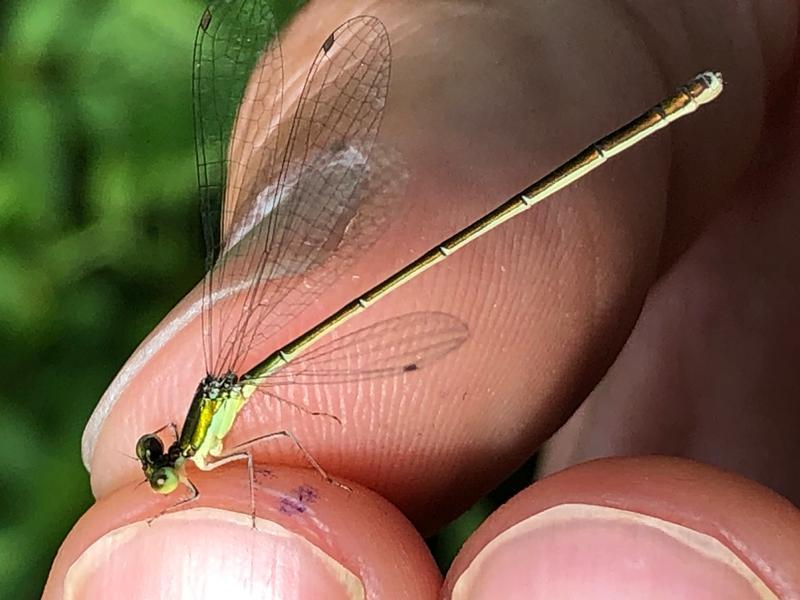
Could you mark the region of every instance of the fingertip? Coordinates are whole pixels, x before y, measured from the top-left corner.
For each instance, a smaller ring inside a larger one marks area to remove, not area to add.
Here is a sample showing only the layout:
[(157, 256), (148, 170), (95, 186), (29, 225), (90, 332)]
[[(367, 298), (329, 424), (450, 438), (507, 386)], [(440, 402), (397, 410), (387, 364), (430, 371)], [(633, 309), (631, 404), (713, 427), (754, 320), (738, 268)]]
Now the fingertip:
[(147, 521), (173, 502), (141, 488), (126, 487), (98, 502), (75, 527), (62, 546), (49, 577), (44, 598), (106, 598), (122, 592), (130, 599), (172, 596), (185, 597), (212, 597), (221, 594), (239, 598), (287, 597), (362, 598), (434, 598), (439, 591), (440, 575), (423, 541), (397, 509), (372, 492), (349, 483), (352, 491), (324, 482), (313, 472), (282, 467), (258, 474), (255, 487), (257, 510), (255, 525), (249, 511), (248, 486), (236, 468), (197, 476), (195, 481), (202, 493), (199, 499), (181, 510)]
[(755, 482), (700, 464), (678, 459), (650, 457), (592, 461), (548, 477), (519, 494), (488, 519), (462, 548), (445, 581), (445, 597), (478, 599), (486, 597), (518, 598), (611, 595), (656, 598), (681, 597), (772, 598), (794, 596), (800, 591), (800, 513), (786, 500)]

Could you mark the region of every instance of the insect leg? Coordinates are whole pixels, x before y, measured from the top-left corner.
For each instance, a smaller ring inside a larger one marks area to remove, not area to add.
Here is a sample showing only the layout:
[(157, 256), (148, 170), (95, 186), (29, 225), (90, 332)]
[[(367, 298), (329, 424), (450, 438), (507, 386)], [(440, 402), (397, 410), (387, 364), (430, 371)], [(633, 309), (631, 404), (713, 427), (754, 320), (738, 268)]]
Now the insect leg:
[(190, 492), (189, 496), (181, 499), (171, 506), (166, 508), (153, 517), (147, 520), (147, 525), (150, 526), (153, 521), (167, 513), (173, 512), (180, 507), (195, 500), (200, 496), (199, 491), (195, 485), (188, 479), (183, 479), (183, 483), (188, 487)]
[(252, 455), (246, 451), (238, 451), (218, 458), (218, 459), (208, 463), (206, 470), (210, 471), (226, 464), (241, 460), (246, 460), (247, 464), (249, 479), (249, 485), (251, 516), (253, 529), (256, 525), (255, 520), (255, 504), (254, 481), (254, 471)]
[(260, 442), (279, 437), (284, 437), (290, 439), (293, 443), (301, 452), (309, 464), (329, 483), (334, 483), (334, 481), (322, 467), (303, 446), (293, 433), (287, 430), (281, 430), (263, 435), (237, 445), (230, 449), (234, 452), (254, 445)]
[(263, 390), (262, 393), (267, 396), (289, 406), (294, 409), (314, 417), (319, 416), (329, 418), (341, 425), (341, 419), (335, 415), (322, 411), (313, 411), (301, 404), (289, 400), (269, 391)]
[[(237, 445), (231, 448), (231, 452), (237, 452), (261, 442), (280, 437), (284, 437), (290, 439), (295, 446), (299, 449), (307, 461), (320, 475), (326, 482), (331, 483), (348, 491), (352, 491), (349, 487), (334, 480), (325, 470), (304, 447), (293, 433), (287, 430), (281, 430), (263, 435)], [(217, 464), (217, 460), (212, 464)]]
[(163, 431), (169, 428), (173, 432), (174, 440), (178, 440), (178, 435), (177, 426), (174, 422), (170, 422), (157, 430), (152, 435), (159, 435)]

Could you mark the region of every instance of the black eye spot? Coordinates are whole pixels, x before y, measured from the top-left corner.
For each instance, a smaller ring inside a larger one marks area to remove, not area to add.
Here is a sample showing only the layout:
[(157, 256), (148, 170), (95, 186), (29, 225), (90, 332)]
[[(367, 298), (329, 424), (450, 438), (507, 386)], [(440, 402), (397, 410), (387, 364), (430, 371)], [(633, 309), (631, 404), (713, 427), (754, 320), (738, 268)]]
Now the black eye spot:
[(208, 7), (203, 14), (201, 18), (200, 26), (203, 31), (207, 31), (211, 21), (212, 15)]
[(403, 367), (403, 371), (406, 372), (417, 371), (418, 367), (415, 363), (412, 363), (408, 364)]
[(329, 52), (334, 42), (334, 36), (332, 32), (331, 34), (324, 42), (322, 46), (322, 48), (325, 53)]
[(140, 460), (145, 463), (151, 464), (163, 456), (164, 452), (164, 448), (160, 439), (154, 435), (151, 434), (141, 437), (137, 443), (136, 450), (137, 455)]
[(149, 439), (146, 448), (147, 453), (150, 458), (154, 459), (163, 455), (163, 445), (158, 439), (153, 437)]

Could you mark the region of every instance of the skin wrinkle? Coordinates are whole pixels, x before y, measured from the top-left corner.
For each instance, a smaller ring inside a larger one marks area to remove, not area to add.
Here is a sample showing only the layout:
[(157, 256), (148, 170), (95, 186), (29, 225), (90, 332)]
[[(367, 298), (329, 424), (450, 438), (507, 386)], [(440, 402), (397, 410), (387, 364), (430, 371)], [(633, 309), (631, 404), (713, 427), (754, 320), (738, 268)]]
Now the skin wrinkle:
[(650, 23), (637, 9), (641, 7), (641, 3), (636, 4), (636, 0), (621, 2), (614, 2), (613, 0), (606, 5), (615, 13), (624, 15), (631, 23), (629, 30), (639, 41), (645, 53), (655, 67), (658, 75), (658, 79), (664, 87), (668, 89), (670, 80), (668, 73), (668, 69), (663, 58), (653, 49), (652, 44), (648, 42), (648, 39), (655, 39), (656, 35), (656, 30), (652, 27)]

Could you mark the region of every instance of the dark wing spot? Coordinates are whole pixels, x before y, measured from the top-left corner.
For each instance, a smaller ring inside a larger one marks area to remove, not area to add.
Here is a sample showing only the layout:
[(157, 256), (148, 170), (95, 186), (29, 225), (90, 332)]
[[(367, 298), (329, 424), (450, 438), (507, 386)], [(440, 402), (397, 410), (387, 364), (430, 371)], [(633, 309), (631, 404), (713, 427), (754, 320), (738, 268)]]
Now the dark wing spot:
[(403, 371), (406, 372), (416, 371), (418, 368), (417, 364), (413, 363), (409, 363), (411, 364), (408, 364), (403, 367)]
[(207, 31), (207, 30), (212, 18), (211, 10), (207, 7), (201, 18), (200, 27), (203, 31)]
[(334, 36), (332, 32), (324, 42), (322, 46), (322, 50), (326, 53), (329, 52), (334, 42)]

